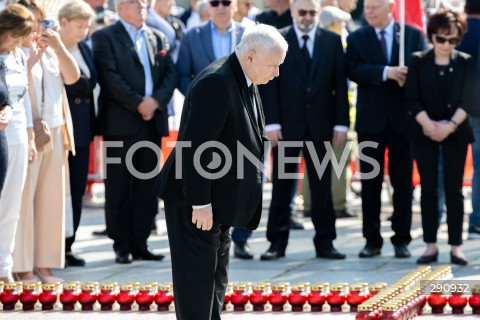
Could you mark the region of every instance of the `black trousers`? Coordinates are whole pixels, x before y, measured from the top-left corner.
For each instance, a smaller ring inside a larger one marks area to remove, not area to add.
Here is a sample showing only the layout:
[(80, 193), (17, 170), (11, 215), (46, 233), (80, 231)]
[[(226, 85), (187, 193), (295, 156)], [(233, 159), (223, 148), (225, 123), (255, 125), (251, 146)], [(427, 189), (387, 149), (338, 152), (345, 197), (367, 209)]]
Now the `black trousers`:
[[(316, 233), (313, 240), (316, 249), (332, 246), (332, 242), (336, 237), (335, 223), (336, 219), (332, 203), (331, 186), (331, 161), (324, 168), (320, 165), (324, 160), (326, 153), (326, 149), (323, 141), (319, 142), (311, 142), (315, 149), (313, 156), (304, 143), (304, 147), (286, 147), (284, 155), (279, 160), (279, 147), (273, 148), (272, 196), (267, 226), (267, 238), (273, 245), (284, 251), (288, 243), (291, 194), (295, 179), (289, 178), (282, 178), (279, 174), (279, 166), (282, 172), (293, 174), (298, 172), (298, 163), (286, 163), (287, 158), (298, 157), (303, 150), (309, 181), (309, 186), (312, 194), (311, 205), (311, 218), (315, 228)], [(315, 166), (312, 158), (319, 160)]]
[(90, 147), (76, 147), (76, 154), (74, 157), (70, 152), (69, 155), (68, 160), (70, 176), (70, 183), (72, 203), (73, 215), (74, 232), (73, 236), (66, 238), (65, 252), (72, 252), (72, 246), (75, 240), (75, 234), (80, 224), (83, 201), (83, 197), (85, 193), (88, 175), (88, 171), (90, 151)]
[(0, 130), (0, 196), (1, 194), (6, 176), (8, 163), (8, 147), (5, 132), (4, 130)]
[[(363, 155), (359, 156), (361, 173), (371, 173), (375, 170), (372, 163), (379, 164), (379, 172), (373, 178), (361, 180), (362, 188), (361, 195), (362, 201), (363, 223), (362, 231), (367, 244), (380, 248), (383, 244), (383, 240), (380, 231), (381, 195), (384, 176), (384, 160), (385, 148), (388, 147), (388, 165), (390, 181), (394, 191), (393, 196), (393, 212), (391, 224), (394, 234), (391, 239), (392, 245), (408, 245), (412, 239), (410, 234), (412, 215), (412, 198), (413, 194), (412, 181), (412, 166), (413, 162), (412, 158), (411, 145), (405, 136), (394, 133), (390, 129), (386, 129), (382, 134), (372, 134), (358, 133), (359, 150)], [(371, 142), (379, 144), (376, 148), (372, 147), (361, 148)]]
[(421, 180), (421, 205), (423, 236), (424, 242), (429, 243), (436, 243), (437, 239), (438, 219), (438, 168), (439, 146), (442, 145), (443, 169), (447, 215), (447, 222), (449, 239), (448, 242), (451, 245), (462, 245), (462, 232), (464, 213), (464, 200), (462, 192), (464, 169), (467, 153), (468, 145), (458, 144), (454, 137), (449, 137), (440, 144), (436, 142), (417, 144), (413, 144), (414, 154)]
[[(106, 168), (105, 191), (105, 211), (107, 231), (108, 235), (114, 242), (114, 250), (121, 250), (125, 252), (135, 252), (143, 250), (147, 245), (147, 240), (150, 234), (153, 220), (158, 211), (158, 198), (152, 193), (155, 177), (143, 178), (139, 173), (146, 174), (152, 172), (158, 173), (159, 163), (159, 156), (152, 148), (140, 147), (132, 155), (133, 145), (139, 146), (138, 142), (153, 144), (159, 149), (161, 145), (161, 139), (156, 132), (152, 122), (145, 125), (140, 132), (133, 136), (124, 137), (110, 136), (104, 136), (104, 142), (123, 142), (123, 147), (107, 147), (106, 152), (107, 159), (118, 159), (119, 164), (107, 164)], [(127, 166), (127, 154), (130, 149), (130, 162)]]
[(214, 223), (212, 229), (208, 231), (203, 231), (197, 228), (192, 222), (192, 208), (182, 205), (177, 199), (166, 199), (165, 204), (165, 213), (171, 254), (175, 309), (177, 320), (221, 320), (220, 314), (222, 309), (228, 278), (229, 253), (231, 244), (231, 239), (228, 226), (222, 226)]

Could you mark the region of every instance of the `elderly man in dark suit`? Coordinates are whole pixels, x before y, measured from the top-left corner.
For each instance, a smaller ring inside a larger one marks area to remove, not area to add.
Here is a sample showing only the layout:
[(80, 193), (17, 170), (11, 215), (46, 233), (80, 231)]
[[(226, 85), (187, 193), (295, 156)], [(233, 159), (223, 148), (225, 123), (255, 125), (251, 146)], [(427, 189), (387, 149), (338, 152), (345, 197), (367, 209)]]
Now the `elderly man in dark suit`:
[[(266, 83), (278, 75), (280, 65), (285, 58), (287, 43), (274, 27), (263, 25), (257, 25), (247, 29), (234, 53), (211, 64), (194, 79), (185, 99), (177, 144), (161, 172), (154, 192), (164, 199), (167, 225), (172, 259), (172, 269), (177, 320), (219, 319), (227, 283), (227, 274), (231, 239), (228, 231), (231, 226), (255, 229), (260, 221), (262, 206), (262, 176), (261, 167), (267, 138), (264, 131), (264, 119), (262, 106), (256, 85)], [(215, 158), (227, 160), (215, 165)], [(218, 148), (225, 157), (219, 157)]]
[[(299, 156), (302, 150), (305, 157), (312, 197), (311, 215), (315, 230), (314, 244), (317, 257), (333, 259), (344, 259), (345, 255), (338, 252), (333, 245), (333, 241), (336, 237), (335, 226), (335, 213), (333, 208), (331, 192), (331, 165), (329, 161), (324, 169), (320, 165), (325, 157), (330, 155), (325, 144), (345, 142), (349, 124), (347, 89), (344, 55), (340, 36), (318, 26), (318, 17), (320, 10), (320, 0), (294, 0), (291, 6), (292, 17), (294, 22), (293, 26), (280, 30), (289, 44), (290, 49), (281, 68), (281, 75), (262, 89), (262, 101), (265, 109), (267, 132), (273, 147), (272, 199), (267, 228), (267, 239), (272, 243), (267, 252), (261, 256), (261, 260), (273, 260), (284, 256), (289, 236), (288, 222), (290, 211), (289, 203), (293, 180), (281, 177), (279, 172), (296, 173), (297, 163), (286, 163), (285, 159)], [(283, 143), (297, 141), (302, 144), (293, 147), (286, 147)], [(315, 150), (308, 147), (306, 142), (311, 143)], [(315, 158), (320, 161), (315, 165)]]
[[(153, 149), (159, 150), (162, 136), (168, 135), (167, 104), (171, 98), (178, 81), (177, 72), (168, 52), (168, 41), (162, 33), (151, 29), (144, 24), (146, 16), (146, 4), (144, 0), (117, 0), (116, 5), (120, 21), (114, 25), (101, 29), (92, 35), (94, 60), (101, 89), (99, 101), (99, 122), (106, 146), (106, 162), (111, 164), (107, 166), (105, 184), (105, 208), (108, 236), (114, 240), (114, 249), (117, 263), (131, 263), (133, 259), (160, 260), (164, 257), (153, 253), (146, 247), (153, 220), (158, 210), (158, 199), (151, 192), (155, 180), (151, 175), (158, 165), (158, 154)], [(133, 151), (140, 146), (132, 155), (128, 153)]]
[[(363, 155), (360, 159), (360, 172), (375, 174), (374, 178), (362, 179), (363, 235), (367, 243), (358, 255), (363, 258), (373, 257), (381, 254), (383, 240), (380, 231), (381, 194), (384, 175), (384, 152), (388, 146), (388, 155), (390, 180), (394, 190), (393, 199), (394, 212), (392, 216), (392, 228), (395, 233), (391, 240), (394, 247), (395, 257), (400, 258), (411, 257), (407, 247), (411, 240), (410, 232), (412, 209), (412, 162), (411, 147), (405, 135), (406, 113), (403, 88), (406, 78), (407, 68), (399, 65), (399, 33), (400, 27), (391, 17), (395, 6), (394, 0), (365, 0), (364, 5), (365, 18), (369, 24), (348, 35), (346, 57), (349, 78), (358, 84), (356, 124), (355, 128), (358, 134), (359, 148), (365, 143), (377, 143), (377, 148), (366, 147), (361, 150)], [(422, 50), (426, 44), (421, 31), (405, 25), (405, 55), (407, 62), (413, 52)], [(375, 173), (374, 164), (379, 164), (379, 170)]]
[[(185, 95), (190, 86), (192, 79), (211, 63), (219, 59), (229, 55), (234, 51), (235, 46), (239, 43), (245, 29), (243, 25), (234, 21), (233, 17), (236, 7), (236, 1), (219, 1), (217, 6), (213, 6), (210, 2), (209, 7), (211, 17), (209, 21), (197, 27), (195, 27), (187, 31), (182, 39), (177, 66), (180, 78), (179, 90)], [(251, 230), (239, 228), (233, 228), (232, 234), (232, 240), (234, 243), (234, 257), (242, 259), (253, 259), (253, 255), (247, 242), (252, 234)]]

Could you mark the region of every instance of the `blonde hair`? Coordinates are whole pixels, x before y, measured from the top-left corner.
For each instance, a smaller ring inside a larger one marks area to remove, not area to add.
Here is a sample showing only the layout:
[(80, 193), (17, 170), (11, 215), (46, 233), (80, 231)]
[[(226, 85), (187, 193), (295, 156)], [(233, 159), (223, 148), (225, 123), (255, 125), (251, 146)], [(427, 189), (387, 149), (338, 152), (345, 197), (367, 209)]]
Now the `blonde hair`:
[(69, 21), (74, 20), (91, 20), (95, 15), (91, 7), (85, 2), (81, 0), (76, 0), (67, 3), (61, 7), (58, 13), (58, 18), (59, 22), (62, 18), (64, 18)]

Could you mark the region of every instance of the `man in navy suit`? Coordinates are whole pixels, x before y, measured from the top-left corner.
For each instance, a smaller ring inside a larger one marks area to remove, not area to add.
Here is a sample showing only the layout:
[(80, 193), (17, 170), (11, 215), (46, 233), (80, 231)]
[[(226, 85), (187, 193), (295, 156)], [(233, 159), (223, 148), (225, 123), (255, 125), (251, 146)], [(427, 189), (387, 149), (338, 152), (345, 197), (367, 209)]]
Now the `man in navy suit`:
[(180, 77), (179, 90), (185, 95), (194, 77), (200, 73), (203, 69), (213, 62), (231, 53), (239, 42), (245, 29), (241, 24), (237, 23), (233, 20), (233, 16), (236, 9), (236, 1), (226, 0), (220, 1), (211, 1), (209, 4), (210, 20), (200, 25), (188, 30), (182, 38), (178, 57), (177, 68)]
[[(367, 243), (358, 255), (363, 258), (380, 255), (383, 241), (380, 231), (381, 192), (384, 175), (384, 149), (388, 147), (389, 172), (391, 184), (394, 189), (393, 202), (392, 228), (395, 233), (391, 240), (395, 250), (395, 257), (400, 258), (410, 257), (410, 253), (407, 247), (411, 240), (410, 232), (412, 209), (412, 161), (411, 148), (405, 134), (407, 114), (404, 104), (403, 89), (406, 80), (407, 68), (399, 65), (399, 45), (398, 38), (400, 26), (393, 20), (392, 15), (395, 5), (394, 0), (364, 0), (364, 11), (367, 25), (350, 34), (348, 38), (346, 55), (349, 78), (358, 84), (356, 123), (355, 128), (358, 134), (359, 148), (365, 142), (379, 143), (376, 148), (368, 147), (362, 149), (365, 161), (360, 158), (360, 173), (372, 173), (374, 169), (372, 162), (379, 164), (379, 171), (373, 179), (362, 179), (362, 191), (363, 235)], [(425, 42), (420, 30), (405, 25), (405, 51), (406, 65), (413, 52), (424, 50)]]
[[(92, 34), (94, 60), (101, 89), (99, 100), (99, 126), (105, 142), (115, 143), (117, 146), (106, 147), (106, 158), (121, 162), (107, 165), (105, 184), (105, 211), (108, 236), (114, 241), (115, 261), (119, 263), (131, 263), (132, 259), (141, 260), (160, 260), (164, 257), (153, 253), (146, 247), (153, 220), (158, 211), (158, 199), (151, 192), (154, 182), (153, 177), (143, 177), (139, 174), (150, 173), (158, 167), (158, 154), (150, 148), (140, 146), (130, 158), (128, 151), (139, 142), (160, 148), (162, 136), (168, 135), (168, 114), (167, 105), (177, 84), (178, 76), (173, 62), (168, 52), (169, 46), (165, 35), (144, 25), (146, 14), (146, 0), (116, 0), (116, 6), (120, 21), (113, 25), (104, 28)], [(129, 159), (137, 173), (131, 171), (127, 164)]]
[[(284, 256), (289, 236), (290, 196), (294, 180), (281, 177), (278, 172), (297, 173), (297, 163), (285, 163), (287, 158), (298, 157), (302, 150), (305, 157), (312, 197), (311, 216), (316, 232), (314, 242), (317, 257), (332, 259), (344, 259), (345, 255), (338, 252), (333, 245), (333, 241), (336, 237), (335, 224), (335, 213), (333, 208), (331, 192), (331, 165), (330, 160), (324, 169), (314, 163), (317, 158), (321, 163), (329, 154), (326, 144), (340, 144), (345, 142), (349, 124), (347, 86), (344, 55), (340, 36), (318, 26), (318, 18), (320, 10), (319, 0), (294, 0), (291, 6), (293, 25), (280, 31), (290, 45), (285, 62), (280, 68), (280, 76), (262, 88), (262, 97), (266, 118), (266, 130), (273, 147), (272, 197), (267, 228), (267, 238), (271, 243), (270, 249), (261, 256), (261, 260), (273, 260)], [(294, 147), (284, 147), (282, 143), (298, 141), (301, 145)], [(315, 149), (308, 148), (306, 143), (311, 143)]]

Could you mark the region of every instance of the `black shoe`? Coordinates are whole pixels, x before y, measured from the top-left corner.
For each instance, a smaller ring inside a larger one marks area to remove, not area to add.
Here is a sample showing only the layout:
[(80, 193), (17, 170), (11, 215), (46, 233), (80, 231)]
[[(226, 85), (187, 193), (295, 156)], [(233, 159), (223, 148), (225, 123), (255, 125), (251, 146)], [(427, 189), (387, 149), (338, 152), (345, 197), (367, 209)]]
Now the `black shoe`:
[(335, 211), (336, 218), (338, 219), (345, 218), (349, 218), (356, 217), (355, 215), (349, 212), (345, 209), (337, 211)]
[(108, 236), (107, 230), (105, 228), (104, 230), (98, 231), (94, 231), (93, 230), (92, 235), (97, 236)]
[(265, 253), (261, 255), (260, 260), (267, 260), (265, 261), (271, 260), (275, 260), (285, 256), (285, 250), (282, 250), (275, 246), (271, 246)]
[(346, 255), (339, 252), (332, 246), (324, 249), (317, 249), (316, 252), (316, 257), (319, 258), (323, 258), (337, 260), (345, 259), (346, 257)]
[(381, 248), (370, 245), (367, 245), (360, 251), (359, 256), (361, 258), (370, 258), (381, 254)]
[(457, 256), (456, 256), (452, 254), (454, 253), (450, 252), (450, 259), (452, 264), (456, 264), (459, 265), (464, 266), (468, 265), (468, 261), (467, 260)]
[(155, 254), (152, 252), (147, 248), (146, 248), (139, 251), (133, 252), (132, 253), (133, 260), (139, 260), (156, 261), (164, 260), (165, 256), (160, 254)]
[(253, 255), (249, 246), (247, 243), (243, 243), (245, 244), (234, 244), (234, 256), (237, 258), (247, 260), (253, 259)]
[(81, 267), (85, 266), (85, 260), (76, 255), (75, 255), (71, 252), (67, 252), (69, 253), (65, 253), (65, 265), (71, 267)]
[(115, 256), (116, 254), (115, 262), (119, 264), (128, 264), (132, 263), (132, 257), (129, 253), (124, 250), (115, 250)]
[(438, 250), (435, 254), (429, 255), (424, 255), (420, 256), (417, 260), (417, 264), (430, 264), (428, 263), (436, 262), (438, 258)]
[(289, 228), (292, 230), (304, 230), (304, 227), (302, 223), (295, 217), (291, 215), (290, 214), (289, 224)]
[(407, 258), (411, 257), (411, 254), (406, 245), (394, 245), (395, 257), (398, 258)]

